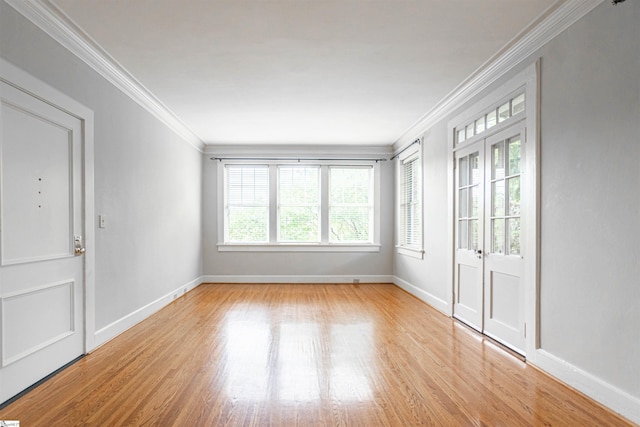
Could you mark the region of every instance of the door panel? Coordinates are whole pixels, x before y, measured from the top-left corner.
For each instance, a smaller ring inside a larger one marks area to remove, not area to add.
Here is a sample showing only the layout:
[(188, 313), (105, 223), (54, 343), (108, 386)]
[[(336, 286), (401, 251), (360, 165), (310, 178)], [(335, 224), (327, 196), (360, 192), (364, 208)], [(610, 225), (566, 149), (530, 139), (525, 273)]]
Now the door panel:
[[(4, 142), (2, 146), (4, 180), (2, 188), (3, 209), (2, 214), (3, 231), (2, 236), (2, 264), (4, 265), (40, 259), (45, 259), (71, 255), (70, 235), (71, 219), (70, 190), (72, 175), (70, 165), (70, 130), (62, 128), (38, 115), (19, 109), (16, 105), (2, 103), (3, 132)], [(56, 115), (65, 114), (55, 110)]]
[(5, 83), (0, 83), (0, 117), (1, 131), (0, 148), (2, 155), (0, 163), (0, 402), (2, 402), (84, 353), (84, 321), (83, 310), (84, 274), (83, 257), (74, 254), (75, 236), (81, 238), (84, 228), (82, 213), (82, 125), (80, 120), (59, 109)]

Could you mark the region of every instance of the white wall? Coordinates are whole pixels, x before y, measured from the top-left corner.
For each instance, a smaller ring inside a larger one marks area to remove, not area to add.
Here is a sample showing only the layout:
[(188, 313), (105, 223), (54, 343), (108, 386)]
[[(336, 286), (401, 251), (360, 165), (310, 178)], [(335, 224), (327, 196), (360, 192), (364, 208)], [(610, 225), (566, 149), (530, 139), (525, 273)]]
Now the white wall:
[(544, 350), (640, 399), (640, 130), (640, 2), (629, 1), (614, 7), (607, 1), (558, 37), (542, 51), (542, 120), (541, 289), (541, 345)]
[(202, 170), (201, 153), (183, 140), (134, 102), (3, 2), (0, 2), (0, 56), (93, 110), (95, 122), (95, 213), (106, 215), (106, 229), (96, 229), (95, 316), (98, 343), (110, 338), (145, 315), (144, 309), (173, 291), (198, 280), (202, 273)]
[[(519, 69), (541, 58), (541, 164), (540, 351), (530, 356), (534, 363), (635, 421), (640, 423), (640, 152), (640, 2), (629, 1), (615, 6), (604, 2), (529, 58)], [(446, 313), (452, 314), (449, 304), (439, 304), (437, 298), (451, 294), (451, 283), (445, 280), (449, 267), (440, 248), (447, 248), (447, 222), (446, 165), (448, 161), (446, 122), (481, 97), (477, 97), (427, 131), (424, 144), (425, 194), (425, 259), (421, 261), (395, 255), (394, 272), (398, 282)], [(498, 86), (518, 70), (513, 70), (492, 87)]]
[[(223, 218), (218, 218), (217, 201), (217, 168), (222, 167), (220, 162), (210, 160), (211, 155), (204, 155), (204, 268), (205, 280), (216, 281), (246, 281), (253, 282), (278, 281), (308, 282), (319, 281), (351, 281), (358, 277), (362, 282), (371, 281), (390, 281), (392, 268), (394, 198), (393, 181), (393, 168), (390, 162), (383, 162), (380, 167), (381, 179), (381, 207), (380, 211), (381, 247), (380, 252), (360, 252), (356, 253), (338, 252), (334, 253), (320, 252), (220, 252), (217, 247), (218, 239), (218, 223)], [(242, 156), (251, 156), (245, 149)]]

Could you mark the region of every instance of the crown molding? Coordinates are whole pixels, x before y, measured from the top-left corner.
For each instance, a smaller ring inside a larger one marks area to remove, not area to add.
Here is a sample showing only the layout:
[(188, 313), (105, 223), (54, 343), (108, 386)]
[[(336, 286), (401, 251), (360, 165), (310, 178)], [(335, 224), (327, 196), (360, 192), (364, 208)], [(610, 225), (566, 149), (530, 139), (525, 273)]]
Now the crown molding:
[(201, 138), (189, 128), (165, 105), (137, 80), (131, 74), (48, 0), (3, 0), (9, 5), (80, 59), (99, 74), (162, 122), (185, 141), (202, 152), (205, 145)]
[(475, 96), (488, 87), (541, 48), (604, 1), (605, 0), (567, 0), (554, 9), (543, 13), (539, 18), (539, 23), (526, 32), (517, 37), (501, 52), (484, 64), (405, 131), (393, 144), (396, 149), (418, 138), (431, 127), (451, 114), (456, 109), (468, 102)]

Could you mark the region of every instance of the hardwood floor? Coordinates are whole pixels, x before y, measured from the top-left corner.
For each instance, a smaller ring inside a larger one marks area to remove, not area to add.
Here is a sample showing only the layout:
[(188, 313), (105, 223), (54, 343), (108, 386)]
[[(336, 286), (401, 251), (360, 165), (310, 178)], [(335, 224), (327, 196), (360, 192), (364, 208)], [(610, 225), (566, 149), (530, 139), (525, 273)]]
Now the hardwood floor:
[(410, 426), (414, 425), (463, 426), (619, 426), (632, 425), (595, 403), (521, 361), (490, 342), (438, 312), (393, 285), (202, 285), (2, 409), (0, 419), (20, 420), (22, 426), (295, 426)]

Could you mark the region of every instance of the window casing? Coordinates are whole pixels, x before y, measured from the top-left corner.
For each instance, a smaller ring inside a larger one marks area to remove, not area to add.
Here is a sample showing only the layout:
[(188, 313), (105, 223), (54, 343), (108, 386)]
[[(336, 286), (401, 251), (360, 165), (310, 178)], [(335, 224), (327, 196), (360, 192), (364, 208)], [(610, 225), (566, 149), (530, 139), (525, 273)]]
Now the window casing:
[[(221, 202), (219, 211), (223, 220), (219, 222), (219, 236), (218, 249), (222, 251), (301, 251), (376, 252), (380, 251), (379, 236), (379, 164), (367, 161), (321, 161), (317, 162), (283, 161), (260, 162), (254, 161), (231, 160), (220, 163), (219, 171)], [(251, 231), (241, 230), (247, 224), (252, 225)], [(247, 219), (248, 213), (253, 213), (256, 217)], [(242, 218), (237, 212), (245, 214)], [(260, 233), (254, 231), (259, 227)]]

